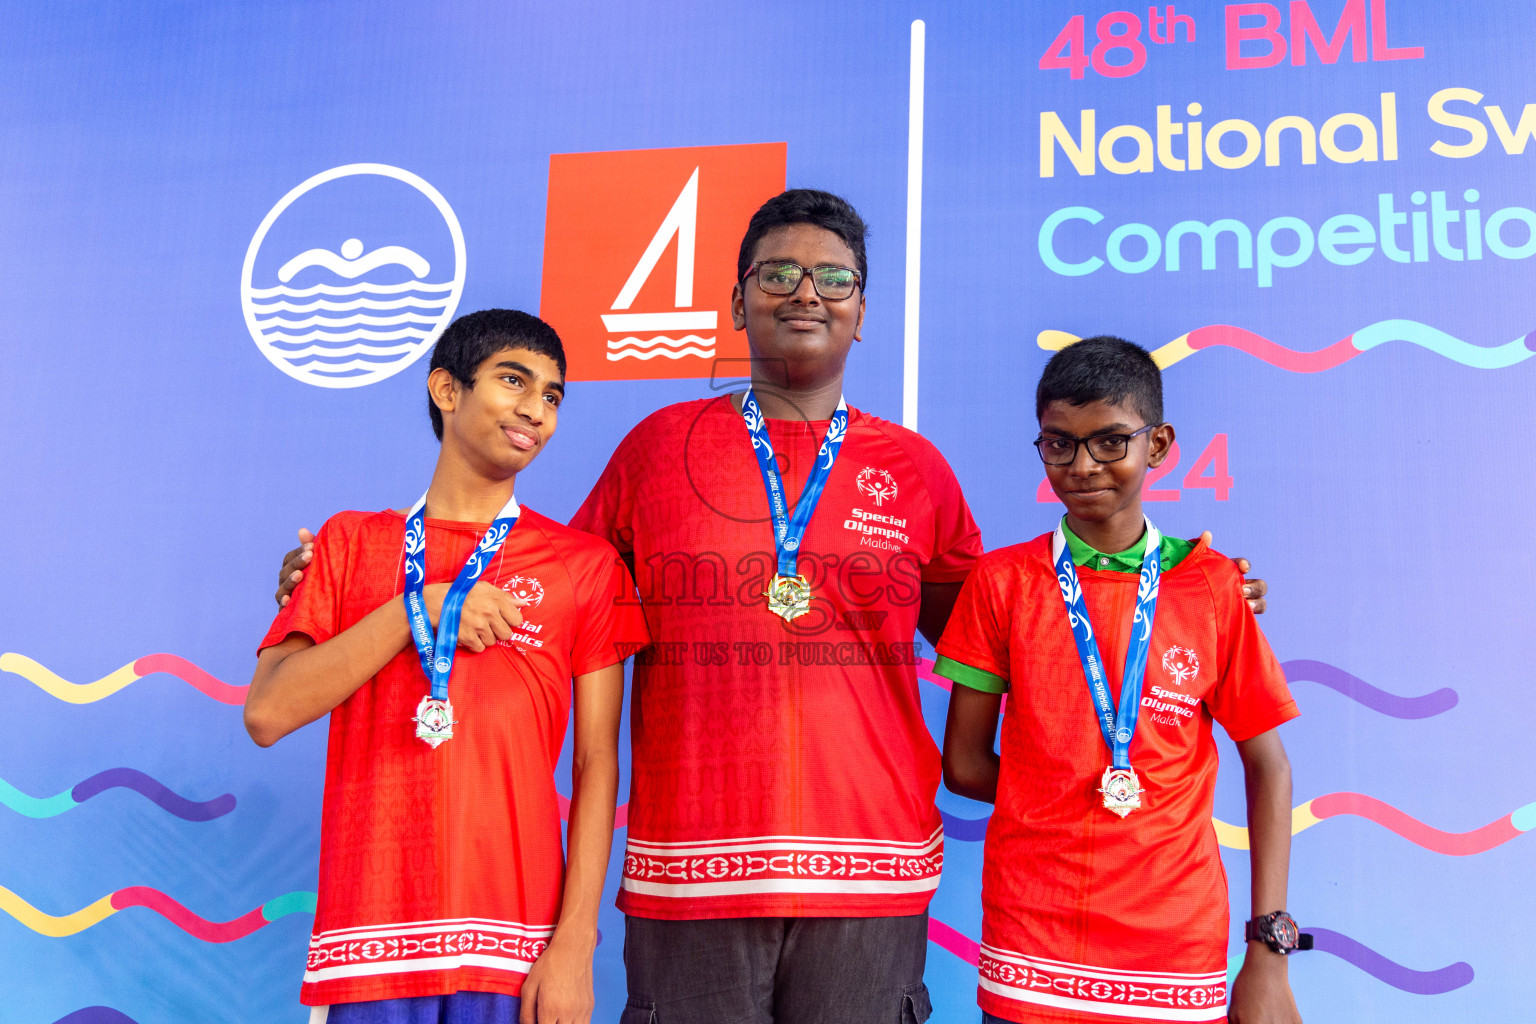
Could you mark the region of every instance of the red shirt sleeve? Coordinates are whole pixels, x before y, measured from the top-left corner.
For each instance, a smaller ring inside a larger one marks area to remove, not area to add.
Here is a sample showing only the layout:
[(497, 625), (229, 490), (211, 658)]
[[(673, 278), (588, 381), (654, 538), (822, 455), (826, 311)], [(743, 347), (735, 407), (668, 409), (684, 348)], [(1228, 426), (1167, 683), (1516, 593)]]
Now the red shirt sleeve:
[(610, 550), (605, 565), (587, 576), (581, 607), (581, 615), (574, 641), (571, 659), (572, 675), (577, 676), (616, 664), (649, 645), (650, 639), (631, 574), (617, 554)]
[(925, 565), (922, 574), (923, 582), (960, 582), (969, 576), (983, 550), (980, 533), (952, 471), (945, 462), (940, 473), (930, 479), (930, 490), (934, 492), (936, 538), (934, 558)]
[(909, 434), (898, 438), (916, 465), (933, 506), (934, 535), (933, 556), (922, 568), (921, 578), (924, 583), (942, 583), (961, 582), (970, 574), (983, 550), (980, 531), (973, 518), (954, 472), (937, 448), (918, 435)]
[(1235, 741), (1247, 740), (1270, 730), (1300, 714), (1281, 668), (1251, 609), (1240, 594), (1238, 573), (1226, 558), (1220, 555), (1220, 571), (1207, 571), (1220, 625), (1219, 634), (1221, 673), (1206, 701), (1213, 717)]
[(631, 467), (637, 462), (643, 465), (645, 460), (634, 449), (632, 438), (646, 423), (642, 422), (617, 447), (596, 484), (568, 524), (572, 528), (601, 537), (623, 554), (633, 553), (636, 497)]
[(1001, 551), (981, 560), (965, 581), (944, 632), (936, 647), (936, 653), (943, 658), (994, 676), (1006, 682), (1010, 682), (1010, 600), (1001, 585), (1006, 568), (998, 557)]
[(346, 512), (332, 517), (324, 524), (315, 539), (311, 563), (287, 604), (280, 610), (257, 651), (280, 643), (292, 634), (301, 633), (310, 637), (318, 646), (341, 632), (342, 581), (346, 575), (350, 532), (347, 528)]

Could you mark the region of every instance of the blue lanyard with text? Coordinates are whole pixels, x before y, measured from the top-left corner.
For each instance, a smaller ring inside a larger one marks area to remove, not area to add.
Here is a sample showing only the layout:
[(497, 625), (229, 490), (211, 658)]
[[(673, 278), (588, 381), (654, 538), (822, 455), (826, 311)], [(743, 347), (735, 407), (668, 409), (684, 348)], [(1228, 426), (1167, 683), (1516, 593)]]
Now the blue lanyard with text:
[(1058, 581), (1105, 744), (1111, 749), (1113, 769), (1130, 769), (1129, 748), (1135, 732), (1158, 594), (1161, 569), (1159, 531), (1146, 519), (1146, 547), (1139, 578), (1137, 601), (1126, 656), (1120, 694), (1118, 714), (1109, 694), (1108, 683), (1081, 586), (1061, 524), (1053, 535), (1052, 552)]
[(765, 485), (774, 526), (778, 573), (782, 576), (796, 576), (798, 550), (846, 434), (848, 419), (847, 404), (841, 397), (804, 488), (792, 514), (787, 510), (787, 499), (764, 416), (750, 388), (743, 395), (742, 412)]
[(404, 599), (413, 639), (431, 686), (431, 698), (447, 700), (449, 679), (456, 651), (460, 615), (466, 598), (517, 522), (520, 510), (515, 498), (510, 498), (469, 556), (444, 599), (435, 639), (432, 632), (424, 598), (425, 574), (425, 547), (424, 507), (426, 499), (424, 494), (407, 513), (404, 547), (405, 586)]

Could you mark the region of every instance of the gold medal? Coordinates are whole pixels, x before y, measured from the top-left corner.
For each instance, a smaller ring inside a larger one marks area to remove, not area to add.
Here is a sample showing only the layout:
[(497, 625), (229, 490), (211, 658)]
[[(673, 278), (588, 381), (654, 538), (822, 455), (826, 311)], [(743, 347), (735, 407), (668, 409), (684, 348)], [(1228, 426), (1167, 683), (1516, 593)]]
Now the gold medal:
[(1099, 790), (1103, 797), (1103, 807), (1124, 819), (1132, 810), (1142, 807), (1141, 794), (1144, 790), (1132, 768), (1116, 769), (1111, 766), (1105, 769)]
[(810, 611), (811, 588), (809, 583), (803, 575), (788, 576), (775, 575), (770, 584), (770, 589), (764, 594), (768, 599), (768, 607), (769, 611), (782, 617), (786, 622), (790, 622)]
[(742, 396), (741, 411), (764, 482), (774, 531), (778, 573), (772, 578), (766, 593), (769, 611), (790, 623), (810, 611), (811, 587), (807, 579), (796, 571), (796, 558), (811, 518), (848, 429), (848, 410), (845, 402), (840, 399), (792, 515), (787, 510), (786, 495), (766, 425), (767, 421), (750, 388)]

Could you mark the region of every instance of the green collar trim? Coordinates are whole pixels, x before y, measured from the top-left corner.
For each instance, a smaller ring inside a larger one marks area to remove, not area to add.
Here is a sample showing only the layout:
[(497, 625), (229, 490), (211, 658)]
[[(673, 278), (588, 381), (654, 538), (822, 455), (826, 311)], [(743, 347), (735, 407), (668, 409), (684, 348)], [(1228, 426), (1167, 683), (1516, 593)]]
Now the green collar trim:
[[(1144, 532), (1130, 548), (1117, 553), (1100, 552), (1078, 538), (1063, 519), (1061, 526), (1075, 566), (1115, 572), (1140, 573), (1147, 537)], [(1187, 540), (1171, 537), (1165, 534), (1161, 538), (1159, 551), (1162, 571), (1167, 571), (1184, 559), (1195, 548), (1195, 543)]]

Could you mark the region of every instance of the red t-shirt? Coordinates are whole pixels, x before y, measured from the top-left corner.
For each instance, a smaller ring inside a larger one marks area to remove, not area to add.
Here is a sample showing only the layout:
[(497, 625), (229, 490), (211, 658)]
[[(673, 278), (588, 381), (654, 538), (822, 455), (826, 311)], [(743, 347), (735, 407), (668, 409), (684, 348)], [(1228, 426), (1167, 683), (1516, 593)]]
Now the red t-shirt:
[[(458, 723), (453, 738), (434, 749), (415, 737), (413, 715), (429, 684), (411, 643), (331, 713), (322, 822), (318, 904), (300, 999), (310, 1005), (451, 993), (460, 989), (517, 995), (526, 972), (552, 936), (561, 900), (564, 868), (559, 810), (553, 777), (571, 708), (571, 679), (621, 661), (648, 639), (627, 571), (610, 545), (526, 509), (481, 580), (533, 599), (524, 609), (524, 629), (480, 654), (458, 647), (449, 692)], [(403, 592), (403, 515), (387, 512), (339, 512), (319, 531), (310, 568), (261, 644), (267, 648), (298, 632), (322, 644)], [(427, 583), (452, 581), (487, 525), (426, 519)]]
[[(571, 525), (602, 536), (633, 556), (645, 614), (657, 646), (636, 660), (632, 711), (632, 782), (629, 829), (619, 906), (626, 913), (648, 918), (681, 919), (757, 916), (891, 916), (921, 913), (940, 882), (943, 828), (933, 800), (941, 774), (940, 757), (921, 715), (914, 637), (923, 582), (961, 582), (980, 553), (980, 537), (952, 472), (936, 450), (916, 433), (850, 408), (847, 435), (799, 551), (798, 568), (814, 586), (810, 613), (790, 624), (768, 610), (764, 594), (777, 566), (767, 496), (745, 424), (727, 396), (669, 406), (648, 417), (625, 438)], [(768, 427), (794, 505), (829, 423), (773, 420)]]
[[(1226, 1017), (1227, 887), (1211, 819), (1217, 762), (1212, 720), (1241, 742), (1298, 715), (1280, 668), (1240, 592), (1236, 566), (1202, 542), (1171, 570), (1163, 571), (1131, 760), (1145, 790), (1141, 807), (1122, 820), (1103, 808), (1097, 789), (1111, 754), (1103, 741), (1057, 583), (1048, 535), (987, 554), (965, 586), (937, 651), (946, 658), (997, 677), (1009, 684), (996, 808), (987, 830), (983, 876), (983, 921), (979, 998), (981, 1008), (1005, 1019), (1030, 1022), (1217, 1021)], [(1077, 569), (1112, 693), (1118, 695), (1137, 592), (1138, 574)]]

